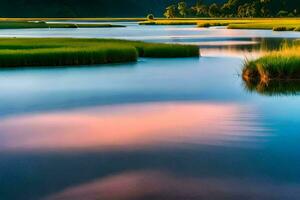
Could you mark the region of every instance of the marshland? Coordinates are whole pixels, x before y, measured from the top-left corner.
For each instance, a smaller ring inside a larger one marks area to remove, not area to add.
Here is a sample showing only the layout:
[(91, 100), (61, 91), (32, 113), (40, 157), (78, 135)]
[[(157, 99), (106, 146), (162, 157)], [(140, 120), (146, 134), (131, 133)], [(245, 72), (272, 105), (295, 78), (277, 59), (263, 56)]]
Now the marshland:
[(255, 60), (247, 61), (243, 69), (243, 77), (245, 80), (252, 81), (267, 82), (272, 80), (279, 81), (300, 80), (300, 55), (299, 51), (300, 49), (299, 45), (299, 41), (294, 41), (291, 45), (283, 43), (279, 50), (276, 50), (265, 53), (263, 56)]
[(29, 67), (52, 66), (61, 67), (65, 66), (105, 64), (110, 63), (135, 62), (137, 61), (138, 57), (168, 58), (177, 57), (199, 57), (199, 48), (196, 46), (189, 45), (149, 43), (133, 41), (106, 39), (97, 39), (47, 38), (20, 38), (8, 38), (6, 39), (0, 39), (0, 68), (23, 67)]
[[(0, 35), (0, 200), (96, 200), (183, 200), (215, 199), (298, 200), (300, 183), (300, 53), (300, 20), (297, 6), (291, 1), (263, 1), (255, 0), (236, 6), (241, 1), (208, 2), (179, 2), (175, 7), (168, 1), (134, 0), (112, 0), (107, 4), (98, 4), (101, 0), (82, 1), (72, 0), (61, 1), (37, 0), (21, 1), (17, 4), (3, 0), (0, 10)], [(49, 2), (46, 7), (42, 2)]]

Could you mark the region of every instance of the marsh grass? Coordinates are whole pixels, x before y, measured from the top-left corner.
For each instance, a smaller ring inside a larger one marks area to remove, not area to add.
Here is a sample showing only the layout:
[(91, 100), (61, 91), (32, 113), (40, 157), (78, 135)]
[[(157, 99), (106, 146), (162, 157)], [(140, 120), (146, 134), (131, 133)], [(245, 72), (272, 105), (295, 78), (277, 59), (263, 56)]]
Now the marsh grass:
[(145, 21), (139, 22), (139, 25), (197, 25), (197, 21), (179, 20), (152, 20), (150, 21)]
[(0, 29), (23, 29), (28, 28), (26, 29), (41, 28), (109, 28), (122, 27), (126, 27), (122, 25), (105, 24), (101, 24), (85, 23), (87, 24), (81, 23), (77, 24), (73, 23), (47, 23), (44, 21), (0, 21)]
[(300, 31), (300, 26), (299, 26), (295, 28), (294, 31)]
[(246, 62), (242, 73), (245, 81), (257, 84), (258, 83), (267, 83), (271, 81), (289, 81), (300, 80), (300, 50), (299, 41), (296, 41), (291, 45), (287, 43), (283, 43), (282, 47), (277, 51), (272, 51), (267, 53), (259, 59)]
[(300, 31), (300, 18), (265, 18), (245, 19), (241, 18), (241, 19), (235, 18), (237, 19), (224, 19), (220, 18), (218, 19), (210, 18), (205, 19), (157, 19), (149, 21), (143, 21), (138, 24), (143, 25), (196, 25), (201, 28), (206, 28), (214, 26), (227, 26), (228, 29), (257, 29), (264, 30), (285, 31)]
[(165, 44), (149, 44), (145, 45), (143, 44), (142, 46), (138, 45), (139, 55), (142, 57), (162, 58), (167, 58), (186, 57), (193, 57), (198, 56), (200, 55), (199, 48), (188, 45)]
[(20, 22), (29, 21), (85, 21), (100, 22), (115, 21), (113, 22), (123, 21), (127, 22), (128, 21), (143, 21), (146, 19), (144, 18), (0, 18), (0, 21), (22, 21)]
[(227, 28), (230, 29), (251, 29), (264, 30), (283, 31), (293, 31), (297, 29), (297, 27), (300, 27), (300, 19), (296, 18), (297, 19), (255, 19), (241, 23), (241, 21), (233, 21), (229, 24)]
[(127, 27), (123, 25), (111, 24), (93, 24), (89, 23), (85, 24), (79, 23), (81, 24), (73, 24), (76, 25), (77, 28), (118, 28)]
[(135, 41), (116, 40), (108, 39), (74, 39), (60, 38), (52, 39), (48, 38), (42, 39), (18, 39), (14, 38), (4, 39), (0, 39), (0, 67), (3, 68), (19, 67), (48, 66), (84, 65), (103, 64), (109, 63), (132, 62), (137, 61), (138, 56), (145, 57), (190, 57), (199, 56), (199, 50), (198, 46), (184, 45), (154, 44)]
[(273, 31), (293, 31), (297, 28), (293, 27), (279, 26), (277, 27), (273, 27)]

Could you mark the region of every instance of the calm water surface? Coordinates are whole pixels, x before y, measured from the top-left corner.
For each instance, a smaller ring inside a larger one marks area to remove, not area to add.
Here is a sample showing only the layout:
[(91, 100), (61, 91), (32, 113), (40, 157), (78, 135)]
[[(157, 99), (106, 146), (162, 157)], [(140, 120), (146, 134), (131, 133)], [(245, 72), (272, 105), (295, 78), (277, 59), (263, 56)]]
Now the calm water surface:
[(201, 48), (202, 58), (168, 59), (141, 59), (136, 63), (108, 65), (104, 66), (82, 66), (81, 68), (0, 70), (0, 200), (33, 200), (37, 199), (56, 200), (146, 200), (219, 199), (300, 200), (300, 97), (296, 91), (289, 95), (280, 93), (249, 92), (239, 76), (244, 59), (260, 56), (265, 50), (277, 48), (282, 40), (300, 38), (300, 33), (292, 32), (277, 33), (270, 31), (228, 30), (220, 28), (196, 29), (190, 26), (139, 26), (129, 22), (127, 28), (105, 29), (56, 29), (0, 30), (0, 37), (100, 37), (130, 39), (158, 42), (199, 44)]

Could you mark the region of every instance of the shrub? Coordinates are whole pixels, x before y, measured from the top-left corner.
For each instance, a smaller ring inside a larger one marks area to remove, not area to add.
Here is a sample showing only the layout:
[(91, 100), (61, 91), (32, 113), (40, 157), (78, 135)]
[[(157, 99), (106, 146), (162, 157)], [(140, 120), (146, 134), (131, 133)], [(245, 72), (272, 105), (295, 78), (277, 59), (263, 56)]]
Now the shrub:
[(297, 27), (293, 30), (296, 31), (300, 31), (300, 27)]
[(209, 23), (201, 23), (203, 24), (198, 24), (198, 27), (208, 28), (212, 25)]
[(149, 14), (147, 17), (147, 20), (154, 20), (154, 15), (153, 14)]
[(286, 11), (282, 10), (278, 12), (277, 15), (279, 17), (284, 17), (288, 16), (289, 13)]
[(273, 31), (292, 31), (296, 29), (293, 27), (286, 27), (281, 26), (277, 27), (273, 27)]
[(192, 57), (199, 56), (199, 47), (190, 45), (162, 44), (156, 44), (134, 41), (107, 39), (78, 39), (56, 38), (32, 39), (8, 38), (6, 39), (0, 39), (0, 68), (36, 66), (56, 66), (79, 65), (87, 65), (113, 63), (128, 62), (132, 62), (137, 61), (138, 56), (143, 57), (155, 57), (159, 58), (166, 57)]
[(249, 80), (254, 81), (259, 80), (259, 82), (267, 82), (271, 80), (300, 80), (300, 48), (295, 41), (294, 46), (289, 46), (283, 45), (280, 51), (275, 51), (268, 53), (264, 56), (256, 60), (252, 61), (246, 63), (243, 70), (243, 79), (249, 81)]

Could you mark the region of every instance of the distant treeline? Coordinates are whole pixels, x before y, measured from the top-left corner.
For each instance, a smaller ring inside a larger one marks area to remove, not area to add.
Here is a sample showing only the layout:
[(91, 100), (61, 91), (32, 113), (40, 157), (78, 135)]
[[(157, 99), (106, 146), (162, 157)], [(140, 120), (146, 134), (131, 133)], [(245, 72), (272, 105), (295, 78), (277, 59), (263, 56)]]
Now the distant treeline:
[(299, 0), (205, 0), (201, 1), (195, 0), (174, 0), (85, 0), (87, 1), (81, 0), (0, 0), (0, 17), (143, 17), (150, 13), (157, 17), (163, 17), (163, 13), (168, 18), (177, 17), (248, 17), (287, 16), (292, 16), (299, 15), (300, 5)]
[[(145, 17), (149, 12), (157, 16), (163, 17), (163, 13), (166, 7), (172, 4), (177, 3), (177, 0), (0, 0), (0, 17)], [(225, 0), (205, 0), (206, 3), (215, 2), (217, 1), (220, 2)], [(194, 4), (196, 0), (186, 0), (186, 4)]]
[(183, 17), (246, 17), (295, 17), (300, 15), (300, 4), (299, 0), (226, 0), (226, 2), (220, 3), (214, 3), (208, 4), (201, 0), (197, 0), (194, 4), (190, 4), (185, 1), (181, 1), (175, 4), (172, 4), (166, 7), (164, 14), (164, 16), (168, 18)]

